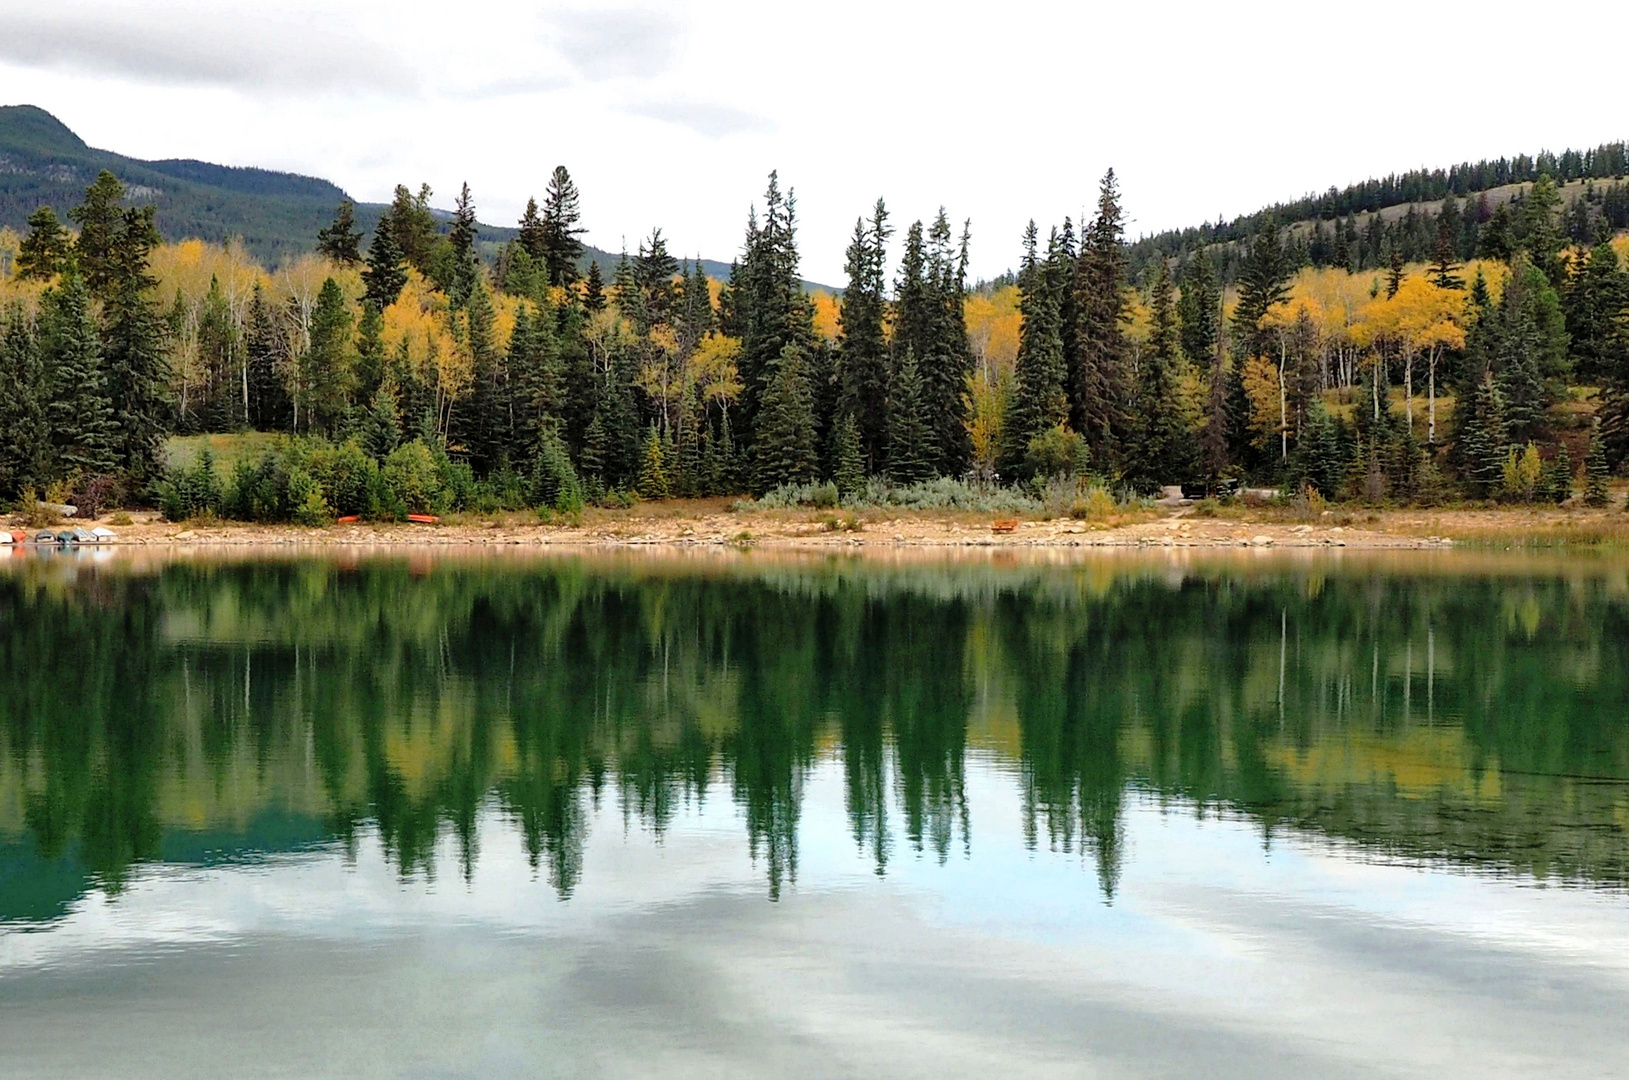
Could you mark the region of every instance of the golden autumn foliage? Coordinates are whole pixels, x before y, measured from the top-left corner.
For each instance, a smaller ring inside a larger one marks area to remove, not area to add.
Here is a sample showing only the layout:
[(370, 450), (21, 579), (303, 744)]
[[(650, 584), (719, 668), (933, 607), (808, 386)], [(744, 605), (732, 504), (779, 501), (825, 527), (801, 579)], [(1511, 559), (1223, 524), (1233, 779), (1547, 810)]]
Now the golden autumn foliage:
[(964, 301), (964, 317), (976, 367), (1010, 370), (1016, 361), (1022, 320), (1019, 310), (1020, 295), (1016, 286), (1008, 285), (997, 289), (987, 296), (981, 293), (972, 294)]
[(399, 296), (382, 314), (382, 337), (387, 355), (395, 355), (405, 344), (409, 364), (419, 378), (429, 381), (432, 368), (436, 371), (438, 384), (450, 387), (462, 387), (468, 382), (469, 372), (463, 366), (465, 358), (453, 334), (447, 298), (434, 290), (426, 279), (415, 270), (409, 269), (407, 282)]
[(814, 330), (823, 338), (829, 341), (835, 341), (839, 334), (840, 301), (831, 293), (824, 290), (818, 290), (809, 295), (813, 308)]

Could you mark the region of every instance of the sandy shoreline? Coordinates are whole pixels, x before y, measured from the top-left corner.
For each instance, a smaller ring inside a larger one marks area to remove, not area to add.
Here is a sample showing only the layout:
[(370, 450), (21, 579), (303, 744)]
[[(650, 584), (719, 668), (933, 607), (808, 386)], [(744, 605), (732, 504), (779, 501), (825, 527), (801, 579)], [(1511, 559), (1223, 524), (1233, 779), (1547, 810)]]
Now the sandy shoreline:
[[(1096, 522), (1065, 518), (1020, 521), (1011, 533), (994, 532), (989, 516), (924, 512), (854, 514), (814, 511), (733, 511), (703, 504), (663, 503), (622, 511), (590, 511), (576, 524), (546, 524), (524, 515), (501, 515), (429, 525), (356, 523), (315, 528), (227, 523), (170, 523), (143, 514), (127, 525), (99, 519), (117, 533), (116, 546), (425, 547), (514, 546), (547, 547), (742, 547), (847, 551), (881, 548), (1296, 548), (1441, 549), (1469, 542), (1496, 546), (1501, 542), (1599, 543), (1603, 538), (1629, 540), (1629, 515), (1621, 511), (1548, 508), (1405, 510), (1323, 514), (1314, 521), (1297, 520), (1277, 508), (1235, 508), (1225, 515), (1199, 516), (1189, 507), (1138, 512), (1115, 520)], [(92, 525), (76, 520), (58, 528)]]

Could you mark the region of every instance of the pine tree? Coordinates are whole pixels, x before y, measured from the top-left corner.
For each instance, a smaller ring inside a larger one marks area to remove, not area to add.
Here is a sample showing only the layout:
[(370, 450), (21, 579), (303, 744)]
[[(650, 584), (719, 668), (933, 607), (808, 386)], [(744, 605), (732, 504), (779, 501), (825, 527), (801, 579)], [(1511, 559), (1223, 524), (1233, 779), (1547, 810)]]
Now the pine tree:
[(1598, 424), (1592, 428), (1588, 451), (1585, 461), (1586, 482), (1584, 498), (1586, 504), (1592, 507), (1605, 507), (1609, 500), (1607, 485), (1609, 470), (1605, 443)]
[(549, 284), (555, 286), (570, 286), (577, 278), (577, 262), (583, 254), (583, 246), (578, 238), (585, 231), (577, 225), (580, 218), (579, 194), (565, 166), (556, 166), (551, 175), (547, 190), (542, 220), (542, 246), (541, 257), (546, 269)]
[(887, 212), (883, 199), (877, 199), (870, 222), (858, 218), (846, 256), (845, 270), (848, 280), (839, 314), (840, 411), (853, 423), (863, 459), (862, 471), (874, 473), (881, 470), (887, 437), (888, 346), (885, 335), (886, 242), (893, 231), (887, 226)]
[(835, 426), (833, 454), (833, 480), (840, 495), (845, 498), (851, 497), (863, 491), (866, 483), (865, 457), (859, 434), (859, 428), (853, 416), (844, 414)]
[(1004, 421), (1001, 469), (1013, 475), (1023, 472), (1030, 441), (1042, 431), (1067, 423), (1069, 409), (1065, 388), (1065, 361), (1061, 335), (1060, 294), (1065, 290), (1072, 265), (1064, 258), (1059, 233), (1053, 229), (1047, 262), (1038, 259), (1036, 227), (1032, 220), (1024, 233), (1025, 254), (1018, 280), (1021, 322), (1018, 352), (1015, 364), (1013, 395)]
[(1233, 431), (1229, 394), (1232, 378), (1223, 352), (1219, 347), (1215, 361), (1211, 365), (1206, 388), (1205, 420), (1198, 439), (1202, 469), (1208, 481), (1214, 482), (1227, 474), (1231, 466), (1230, 453)]
[(1127, 320), (1126, 265), (1122, 242), (1123, 218), (1115, 175), (1111, 168), (1101, 182), (1096, 216), (1083, 237), (1074, 291), (1078, 309), (1076, 354), (1072, 359), (1071, 396), (1075, 427), (1086, 440), (1095, 462), (1111, 461), (1125, 435), (1125, 407), (1129, 394), (1128, 362), (1124, 326)]
[(42, 301), (43, 353), (52, 391), (46, 413), (53, 436), (55, 472), (61, 476), (113, 474), (117, 466), (116, 445), (118, 436), (98, 331), (91, 309), (90, 293), (84, 280), (71, 272)]
[(333, 222), (319, 231), (317, 239), (317, 252), (327, 258), (346, 266), (351, 266), (361, 262), (360, 245), (362, 235), (356, 227), (353, 202), (347, 198), (342, 201)]
[(907, 354), (895, 374), (890, 403), (890, 434), (888, 450), (888, 475), (897, 483), (908, 485), (930, 479), (934, 473), (933, 463), (939, 455), (933, 441), (935, 434), (924, 413), (922, 382), (913, 356)]
[(394, 231), (387, 217), (376, 228), (362, 275), (366, 299), (382, 311), (396, 301), (407, 281), (407, 272), (402, 251), (394, 237)]
[(64, 271), (72, 250), (72, 242), (53, 209), (43, 205), (26, 220), (30, 231), (20, 241), (14, 265), (15, 274), (19, 279), (48, 281)]
[(759, 494), (784, 484), (798, 484), (814, 480), (818, 470), (813, 417), (809, 391), (803, 373), (804, 355), (795, 344), (787, 344), (773, 366), (760, 408), (760, 422), (753, 449), (754, 487)]
[(638, 482), (638, 492), (641, 498), (652, 501), (662, 500), (670, 497), (670, 489), (666, 466), (667, 457), (664, 452), (661, 437), (654, 422), (650, 426), (643, 444)]

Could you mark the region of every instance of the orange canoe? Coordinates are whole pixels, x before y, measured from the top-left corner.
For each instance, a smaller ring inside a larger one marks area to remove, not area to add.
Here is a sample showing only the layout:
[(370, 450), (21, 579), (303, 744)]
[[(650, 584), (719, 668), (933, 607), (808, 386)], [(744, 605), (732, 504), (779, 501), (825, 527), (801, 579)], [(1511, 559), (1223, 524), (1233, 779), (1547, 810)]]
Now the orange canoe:
[(352, 524), (359, 522), (359, 515), (347, 515), (336, 518), (336, 524)]
[(409, 522), (421, 524), (437, 524), (440, 520), (439, 516), (423, 514), (410, 514), (406, 516)]

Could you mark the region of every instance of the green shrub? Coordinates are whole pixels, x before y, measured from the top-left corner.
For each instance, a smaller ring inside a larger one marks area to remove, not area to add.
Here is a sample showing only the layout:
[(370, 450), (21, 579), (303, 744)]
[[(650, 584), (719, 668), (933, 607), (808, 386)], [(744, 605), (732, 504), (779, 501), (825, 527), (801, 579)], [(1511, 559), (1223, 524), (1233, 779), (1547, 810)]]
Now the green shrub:
[(1035, 435), (1028, 443), (1025, 463), (1031, 475), (1040, 478), (1076, 476), (1085, 472), (1090, 462), (1090, 452), (1083, 437), (1061, 425), (1056, 425)]
[(446, 494), (442, 484), (443, 472), (441, 462), (422, 441), (415, 440), (395, 449), (386, 457), (381, 472), (382, 485), (389, 497), (387, 501), (402, 508), (403, 513), (438, 514), (447, 510)]

